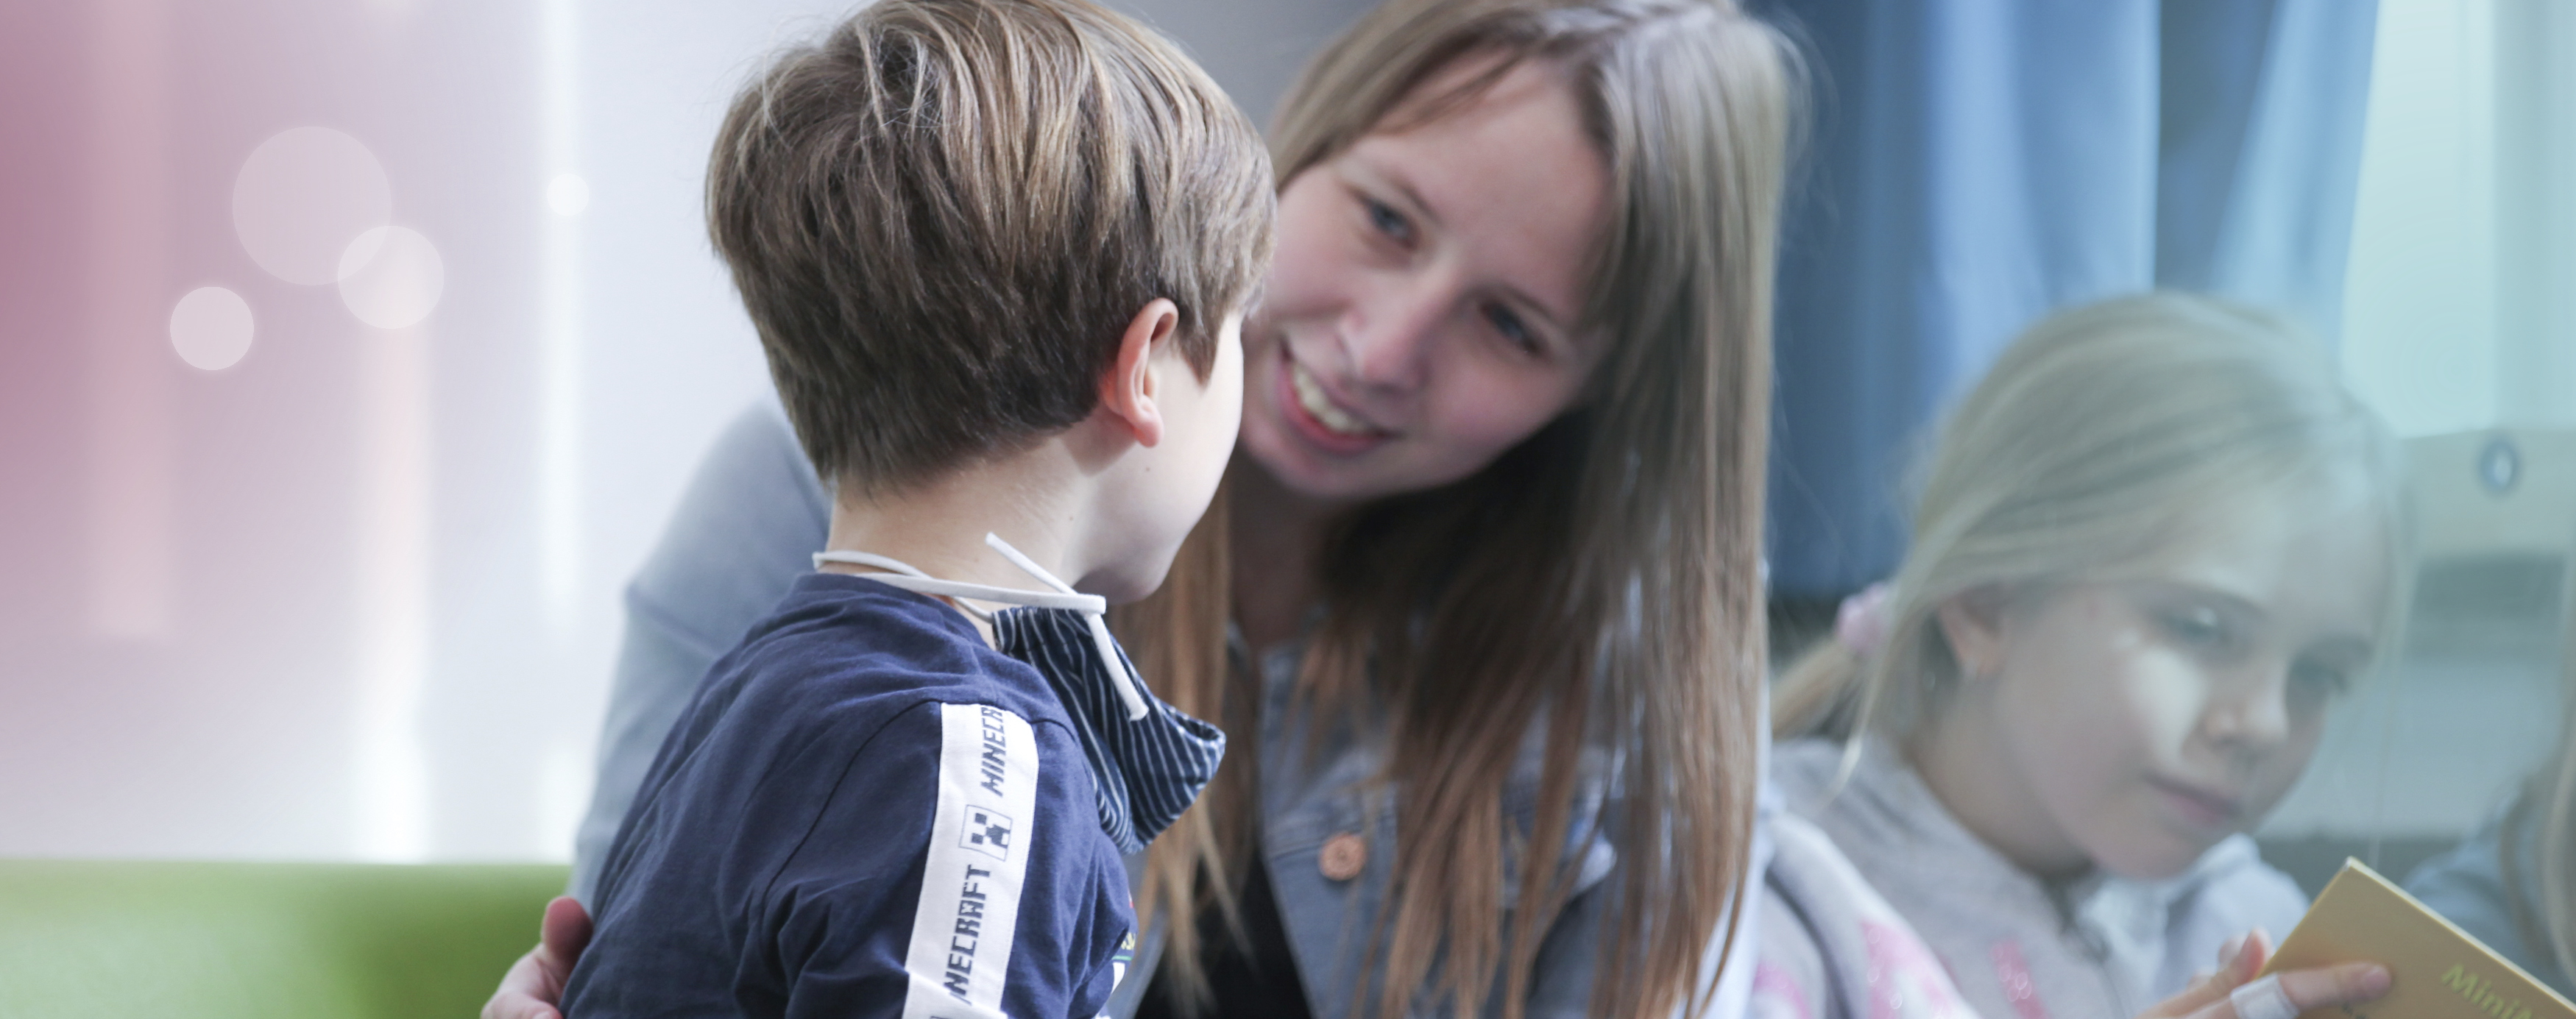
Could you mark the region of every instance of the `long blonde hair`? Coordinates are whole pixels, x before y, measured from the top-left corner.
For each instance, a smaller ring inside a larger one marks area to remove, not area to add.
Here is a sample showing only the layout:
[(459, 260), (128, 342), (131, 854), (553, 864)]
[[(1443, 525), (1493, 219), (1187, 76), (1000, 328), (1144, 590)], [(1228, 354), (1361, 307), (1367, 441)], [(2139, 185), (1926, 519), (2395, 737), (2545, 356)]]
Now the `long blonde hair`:
[[(2297, 491), (2357, 491), (2377, 506), (2392, 570), (2399, 524), (2393, 447), (2377, 417), (2340, 385), (2322, 346), (2270, 314), (2204, 297), (2158, 292), (2089, 305), (2044, 319), (2007, 349), (1941, 429), (1919, 499), (1909, 552), (1893, 583), (1883, 644), (1866, 658), (1833, 641), (1808, 653), (1783, 676), (1774, 704), (1774, 733), (1845, 740), (1871, 729), (1901, 738), (1960, 680), (1958, 663), (1934, 616), (1940, 604), (1965, 592), (2061, 582), (2116, 573), (2161, 555), (2215, 507)], [(2383, 593), (2384, 613), (2394, 610), (2394, 578)]]
[[(2554, 957), (2562, 973), (2576, 979), (2576, 654), (2568, 654), (2564, 663), (2566, 717), (2555, 762), (2533, 775), (2508, 815), (2499, 843), (2500, 866), (2512, 912), (2528, 943)], [(2537, 850), (2537, 888), (2527, 887), (2519, 857), (2527, 843)], [(2570, 637), (2576, 640), (2576, 604), (2571, 604)]]
[[(1726, 0), (1393, 0), (1362, 19), (1312, 62), (1285, 104), (1272, 140), (1281, 183), (1346, 149), (1402, 109), (1436, 116), (1522, 62), (1542, 59), (1567, 72), (1609, 172), (1611, 219), (1589, 261), (1588, 322), (1614, 339), (1580, 404), (1468, 480), (1359, 507), (1334, 526), (1318, 566), (1328, 614), (1309, 645), (1299, 688), (1320, 711), (1386, 705), (1398, 846), (1377, 932), (1376, 1014), (1402, 1014), (1426, 986), (1463, 1017), (1499, 991), (1502, 1015), (1519, 1017), (1541, 941), (1570, 898), (1574, 870), (1565, 857), (1579, 756), (1589, 746), (1614, 750), (1625, 799), (1603, 819), (1621, 866), (1605, 888), (1591, 1014), (1656, 1017), (1707, 1000), (1699, 965), (1713, 938), (1733, 941), (1731, 902), (1748, 866), (1764, 654), (1759, 564), (1767, 440), (1773, 251), (1798, 84), (1794, 56), (1782, 37)], [(1144, 667), (1177, 706), (1221, 721), (1236, 741), (1223, 775), (1187, 817), (1153, 846), (1141, 906), (1167, 921), (1166, 964), (1201, 1003), (1205, 984), (1193, 917), (1211, 907), (1230, 917), (1256, 825), (1252, 680), (1229, 675), (1221, 643), (1229, 594), (1222, 504), (1186, 544), (1162, 592), (1123, 613)], [(1533, 726), (1545, 729), (1537, 812), (1529, 831), (1516, 830), (1503, 811), (1504, 781)], [(1422, 83), (1466, 58), (1494, 58), (1457, 96), (1414, 96)]]

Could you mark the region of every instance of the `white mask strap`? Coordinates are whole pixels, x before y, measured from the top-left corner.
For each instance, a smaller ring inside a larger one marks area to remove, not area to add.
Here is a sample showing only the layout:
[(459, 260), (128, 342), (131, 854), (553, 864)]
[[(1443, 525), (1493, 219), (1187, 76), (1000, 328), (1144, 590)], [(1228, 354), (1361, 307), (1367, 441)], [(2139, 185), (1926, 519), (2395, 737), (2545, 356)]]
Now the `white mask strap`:
[[(1130, 720), (1141, 719), (1149, 712), (1105, 622), (1106, 599), (1077, 592), (994, 534), (988, 533), (984, 543), (1054, 591), (1032, 591), (936, 579), (900, 560), (858, 551), (827, 551), (814, 554), (816, 569), (827, 563), (868, 566), (890, 572), (868, 578), (897, 588), (924, 594), (1050, 609), (1069, 610), (1081, 613), (1089, 624), (1096, 650), (1112, 678)], [(992, 614), (960, 601), (960, 608), (981, 620), (990, 621)]]

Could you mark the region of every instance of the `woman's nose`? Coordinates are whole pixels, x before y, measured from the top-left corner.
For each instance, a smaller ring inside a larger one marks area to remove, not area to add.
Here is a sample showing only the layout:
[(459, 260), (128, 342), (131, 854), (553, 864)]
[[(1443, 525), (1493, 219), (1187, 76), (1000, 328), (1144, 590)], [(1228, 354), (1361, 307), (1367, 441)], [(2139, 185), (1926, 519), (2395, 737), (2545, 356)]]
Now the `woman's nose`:
[(1421, 275), (1405, 275), (1387, 279), (1356, 306), (1342, 333), (1352, 372), (1352, 382), (1374, 389), (1404, 391), (1419, 389), (1428, 376), (1434, 340), (1451, 302), (1438, 282)]

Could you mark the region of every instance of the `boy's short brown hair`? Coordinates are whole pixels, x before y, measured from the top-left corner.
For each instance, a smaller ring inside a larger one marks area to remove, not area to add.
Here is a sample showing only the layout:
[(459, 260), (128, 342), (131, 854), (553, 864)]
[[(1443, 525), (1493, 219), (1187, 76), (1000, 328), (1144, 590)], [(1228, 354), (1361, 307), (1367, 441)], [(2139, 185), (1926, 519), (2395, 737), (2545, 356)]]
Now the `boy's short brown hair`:
[(785, 408), (814, 467), (847, 490), (881, 493), (1076, 424), (1091, 412), (1126, 324), (1155, 297), (1178, 304), (1181, 350), (1203, 379), (1212, 366), (1222, 318), (1250, 304), (1270, 254), (1274, 200), (1267, 155), (1248, 119), (1194, 63), (1154, 32), (1083, 0), (879, 0), (814, 44), (785, 53), (735, 100), (718, 135), (708, 174), (710, 232), (756, 325)]

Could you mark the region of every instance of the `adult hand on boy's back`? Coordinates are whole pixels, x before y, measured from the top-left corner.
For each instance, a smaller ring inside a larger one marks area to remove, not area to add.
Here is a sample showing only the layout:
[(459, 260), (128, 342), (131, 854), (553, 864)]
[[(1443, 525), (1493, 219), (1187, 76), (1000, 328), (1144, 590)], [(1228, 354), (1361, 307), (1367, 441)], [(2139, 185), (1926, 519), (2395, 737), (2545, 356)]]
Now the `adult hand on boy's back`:
[[(2202, 976), (2181, 992), (2143, 1014), (2139, 1019), (2289, 1019), (2281, 1016), (2240, 1014), (2235, 992), (2253, 982), (2267, 962), (2271, 948), (2264, 933), (2258, 929), (2244, 936), (2223, 952), (2218, 971)], [(2392, 979), (2386, 968), (2376, 964), (2359, 962), (2281, 972), (2267, 979), (2276, 980), (2280, 997), (2285, 997), (2294, 1017), (2312, 1010), (2371, 1001), (2387, 993)], [(2277, 1006), (2255, 1011), (2276, 1011)]]
[(496, 992), (481, 1011), (482, 1019), (562, 1019), (557, 1008), (569, 975), (593, 932), (592, 920), (579, 901), (570, 896), (561, 896), (548, 903), (541, 928), (541, 944), (517, 961), (505, 975)]

